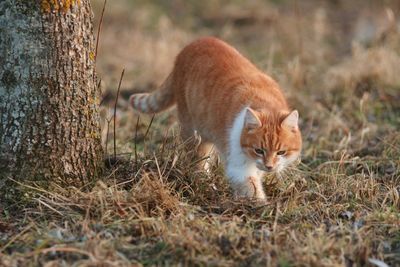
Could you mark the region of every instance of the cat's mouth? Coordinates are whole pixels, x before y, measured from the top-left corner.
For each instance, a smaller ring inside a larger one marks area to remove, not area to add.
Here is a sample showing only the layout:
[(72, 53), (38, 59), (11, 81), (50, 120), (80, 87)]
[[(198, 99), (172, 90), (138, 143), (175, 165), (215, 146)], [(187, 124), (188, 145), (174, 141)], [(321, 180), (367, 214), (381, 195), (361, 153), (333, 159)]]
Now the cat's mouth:
[(257, 168), (262, 171), (269, 173), (275, 172), (277, 168), (275, 167), (269, 168), (262, 164), (256, 164)]

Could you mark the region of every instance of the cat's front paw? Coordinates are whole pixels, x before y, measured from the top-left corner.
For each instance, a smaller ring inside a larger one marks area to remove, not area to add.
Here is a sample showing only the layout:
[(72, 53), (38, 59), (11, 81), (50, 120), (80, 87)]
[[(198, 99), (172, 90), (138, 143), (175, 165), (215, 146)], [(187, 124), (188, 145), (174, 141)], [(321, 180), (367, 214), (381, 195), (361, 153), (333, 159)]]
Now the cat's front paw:
[(258, 196), (253, 193), (254, 194), (246, 194), (248, 193), (243, 194), (243, 192), (234, 191), (234, 200), (237, 201), (252, 201), (259, 205), (266, 205), (267, 203), (267, 199), (264, 195)]
[(266, 196), (265, 195), (260, 178), (258, 178), (250, 176), (251, 177), (247, 177), (243, 183), (237, 183), (233, 184), (234, 193), (234, 197), (237, 199), (242, 198), (247, 198), (254, 199), (258, 201), (262, 202), (266, 200)]

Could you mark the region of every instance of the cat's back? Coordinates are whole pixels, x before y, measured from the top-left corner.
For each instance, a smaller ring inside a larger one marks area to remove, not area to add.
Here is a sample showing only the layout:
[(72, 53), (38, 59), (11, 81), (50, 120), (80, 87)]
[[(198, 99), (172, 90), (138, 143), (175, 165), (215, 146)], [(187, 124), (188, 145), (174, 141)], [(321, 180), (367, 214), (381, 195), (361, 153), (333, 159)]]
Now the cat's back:
[(226, 101), (235, 106), (240, 107), (247, 103), (253, 102), (253, 104), (262, 106), (265, 101), (274, 101), (279, 105), (286, 106), (286, 102), (277, 83), (270, 77), (261, 71), (233, 47), (221, 40), (213, 37), (204, 37), (194, 41), (185, 47), (177, 56), (173, 73), (177, 92), (189, 105), (193, 106), (202, 99), (216, 102), (218, 106), (221, 101)]
[(255, 71), (256, 69), (253, 64), (252, 64), (234, 48), (221, 40), (214, 37), (203, 37), (194, 41), (185, 47), (179, 54), (176, 59), (175, 66), (175, 71), (182, 73), (200, 71), (206, 71), (210, 68), (230, 71), (234, 69), (238, 70), (238, 68), (242, 70), (245, 68), (250, 69)]

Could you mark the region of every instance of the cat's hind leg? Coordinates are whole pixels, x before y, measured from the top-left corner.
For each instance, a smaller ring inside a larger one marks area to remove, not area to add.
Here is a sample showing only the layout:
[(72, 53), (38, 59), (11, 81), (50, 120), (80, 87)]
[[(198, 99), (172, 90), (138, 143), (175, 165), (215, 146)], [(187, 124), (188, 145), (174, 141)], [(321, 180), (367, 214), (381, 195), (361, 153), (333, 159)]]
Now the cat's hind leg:
[(197, 161), (197, 165), (198, 169), (202, 169), (209, 173), (214, 157), (214, 153), (213, 144), (209, 142), (203, 140), (201, 136), (194, 130), (186, 129), (181, 129), (181, 134), (183, 141), (185, 145), (185, 148), (188, 153), (194, 153), (194, 160)]
[(210, 173), (212, 162), (214, 161), (215, 157), (214, 158), (215, 152), (213, 148), (214, 147), (212, 143), (201, 141), (200, 145), (197, 148), (197, 155), (199, 159), (202, 159), (201, 163), (200, 161), (199, 163), (202, 168), (208, 173)]
[(197, 165), (199, 169), (203, 169), (209, 172), (210, 166), (210, 159), (212, 154), (213, 146), (211, 143), (205, 141), (197, 132), (192, 125), (191, 120), (187, 113), (183, 110), (179, 110), (179, 105), (178, 107), (178, 111), (181, 130), (180, 134), (183, 142), (184, 142), (185, 150), (189, 153), (193, 153), (194, 155), (195, 161), (199, 161)]

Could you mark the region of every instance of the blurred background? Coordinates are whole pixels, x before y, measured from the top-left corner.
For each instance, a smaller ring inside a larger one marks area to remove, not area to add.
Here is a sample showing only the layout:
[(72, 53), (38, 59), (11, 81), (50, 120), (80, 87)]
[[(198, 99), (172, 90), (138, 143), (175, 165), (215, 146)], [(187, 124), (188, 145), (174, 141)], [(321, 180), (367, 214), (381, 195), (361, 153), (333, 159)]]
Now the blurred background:
[[(288, 98), (291, 106), (299, 110), (302, 118), (301, 125), (305, 139), (305, 156), (315, 157), (317, 153), (352, 149), (356, 151), (368, 148), (378, 134), (380, 139), (399, 129), (400, 77), (399, 73), (400, 59), (400, 0), (335, 0), (329, 1), (263, 0), (233, 1), (157, 0), (120, 0), (107, 2), (100, 39), (97, 66), (98, 75), (102, 82), (103, 101), (102, 106), (103, 127), (110, 116), (122, 70), (126, 69), (121, 88), (121, 98), (118, 103), (118, 140), (120, 152), (131, 151), (131, 142), (137, 115), (127, 108), (127, 99), (131, 93), (154, 90), (171, 71), (175, 57), (184, 46), (198, 37), (210, 35), (221, 38), (236, 48), (260, 68), (278, 81)], [(156, 116), (155, 126), (175, 126), (174, 112)], [(104, 1), (92, 0), (97, 30)], [(142, 116), (139, 132), (146, 128), (149, 118)], [(103, 141), (110, 140), (107, 136), (107, 126), (103, 128)]]
[[(115, 139), (117, 159), (128, 157), (117, 164), (110, 156), (106, 162), (107, 168), (101, 176), (82, 187), (68, 183), (17, 182), (15, 204), (4, 209), (0, 201), (0, 266), (319, 266), (400, 266), (400, 0), (155, 0), (108, 0), (104, 14), (96, 63), (97, 74), (100, 79), (102, 138), (106, 153), (113, 156)], [(185, 150), (178, 136), (179, 128), (173, 109), (153, 116), (139, 114), (128, 107), (128, 98), (131, 93), (156, 90), (171, 71), (176, 56), (183, 47), (197, 38), (209, 35), (219, 37), (233, 46), (279, 83), (291, 106), (299, 111), (301, 132), (303, 137), (302, 162), (277, 176), (268, 174), (263, 182), (268, 202), (261, 203), (245, 200), (235, 200), (221, 165), (213, 163), (209, 172), (197, 169), (199, 160)], [(96, 34), (100, 21), (104, 0), (91, 0), (94, 12)], [(125, 72), (116, 109), (115, 126), (113, 118), (117, 90), (123, 68)]]

